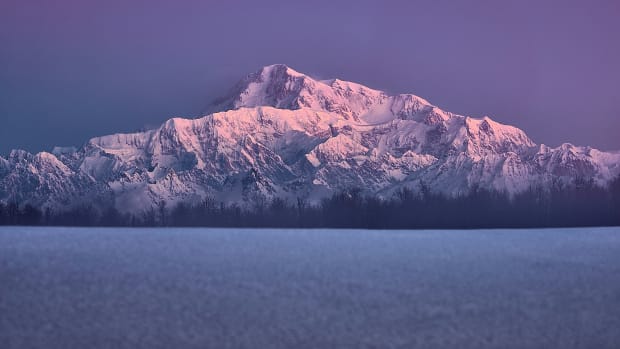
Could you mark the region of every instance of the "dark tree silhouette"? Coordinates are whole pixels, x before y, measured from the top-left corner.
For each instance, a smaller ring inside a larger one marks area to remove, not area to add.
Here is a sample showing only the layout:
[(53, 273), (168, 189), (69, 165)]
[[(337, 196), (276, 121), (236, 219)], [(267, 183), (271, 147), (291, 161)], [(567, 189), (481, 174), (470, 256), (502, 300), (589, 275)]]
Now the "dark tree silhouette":
[(180, 203), (170, 208), (162, 201), (155, 207), (148, 208), (138, 215), (123, 214), (113, 207), (96, 209), (91, 205), (83, 205), (63, 210), (53, 211), (48, 208), (43, 211), (30, 204), (21, 205), (17, 202), (0, 203), (0, 225), (134, 226), (180, 226), (348, 228), (390, 229), (447, 228), (511, 228), (620, 225), (620, 178), (613, 180), (604, 188), (595, 185), (593, 181), (577, 177), (572, 185), (566, 185), (556, 182), (549, 188), (533, 187), (523, 193), (513, 196), (503, 193), (477, 189), (473, 190), (467, 195), (448, 197), (433, 193), (424, 184), (417, 190), (402, 188), (389, 199), (363, 195), (362, 189), (354, 188), (336, 193), (317, 204), (311, 204), (300, 197), (293, 203), (281, 198), (267, 199), (261, 195), (255, 195), (242, 206), (235, 204), (227, 205), (208, 196), (196, 204)]

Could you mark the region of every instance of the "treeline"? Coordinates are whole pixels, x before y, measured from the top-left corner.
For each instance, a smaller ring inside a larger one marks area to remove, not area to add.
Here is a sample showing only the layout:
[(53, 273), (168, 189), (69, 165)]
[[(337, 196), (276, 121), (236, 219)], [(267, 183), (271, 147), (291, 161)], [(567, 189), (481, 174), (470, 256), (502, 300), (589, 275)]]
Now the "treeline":
[(475, 190), (469, 195), (452, 198), (432, 193), (425, 189), (418, 191), (403, 189), (387, 200), (363, 195), (361, 190), (355, 189), (337, 193), (317, 204), (310, 204), (300, 199), (292, 202), (277, 198), (272, 200), (257, 198), (243, 207), (236, 204), (226, 205), (208, 197), (199, 204), (180, 204), (170, 208), (163, 203), (138, 215), (124, 214), (112, 207), (101, 211), (87, 205), (63, 212), (42, 211), (30, 205), (21, 206), (16, 203), (0, 204), (0, 225), (112, 226), (249, 227), (352, 228), (387, 229), (458, 228), (513, 228), (591, 226), (620, 226), (620, 178), (614, 181), (606, 188), (601, 188), (584, 181), (569, 188), (557, 188), (550, 190), (531, 190), (513, 197), (494, 192)]

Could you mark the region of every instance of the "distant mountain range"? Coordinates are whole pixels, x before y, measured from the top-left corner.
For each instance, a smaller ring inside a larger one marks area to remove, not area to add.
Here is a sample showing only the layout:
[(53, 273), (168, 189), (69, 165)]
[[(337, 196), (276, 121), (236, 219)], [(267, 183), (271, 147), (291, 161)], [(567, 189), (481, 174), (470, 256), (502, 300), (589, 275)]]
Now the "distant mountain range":
[(297, 198), (315, 201), (344, 189), (358, 188), (371, 195), (390, 197), (401, 188), (422, 189), (453, 195), (468, 194), (472, 189), (481, 188), (515, 194), (534, 188), (570, 186), (583, 181), (603, 186), (620, 174), (620, 152), (603, 152), (593, 148), (564, 144), (556, 148), (535, 144), (521, 129), (496, 122), (487, 117), (478, 119), (447, 112), (412, 94), (391, 95), (356, 83), (339, 80), (317, 80), (283, 65), (271, 65), (247, 76), (234, 87), (229, 94), (212, 103), (208, 115), (196, 119), (172, 118), (155, 130), (126, 134), (117, 134), (94, 138), (79, 148), (56, 148), (51, 152), (32, 154), (22, 150), (12, 150), (7, 158), (0, 157), (0, 201), (26, 203), (42, 208), (61, 210), (86, 203), (104, 207), (112, 205), (125, 212), (140, 212), (165, 203), (170, 207), (179, 202), (196, 203), (208, 196), (226, 203), (241, 203), (277, 197), (293, 200)]

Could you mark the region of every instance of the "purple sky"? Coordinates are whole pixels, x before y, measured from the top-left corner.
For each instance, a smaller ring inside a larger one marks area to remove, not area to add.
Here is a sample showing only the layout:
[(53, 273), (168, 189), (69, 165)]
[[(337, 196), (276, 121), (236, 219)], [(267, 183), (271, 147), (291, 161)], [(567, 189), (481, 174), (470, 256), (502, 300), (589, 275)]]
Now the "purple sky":
[(236, 80), (266, 64), (284, 63), (299, 71), (323, 78), (337, 77), (396, 93), (414, 93), (449, 111), (478, 117), (488, 115), (501, 122), (512, 124), (522, 128), (537, 142), (555, 146), (565, 142), (620, 150), (620, 1), (359, 1), (253, 1), (175, 1), (1, 0), (0, 11), (0, 155), (12, 148), (23, 148), (31, 151), (48, 150), (54, 145), (80, 145), (92, 136), (152, 127), (173, 116), (194, 116), (212, 99), (226, 92)]

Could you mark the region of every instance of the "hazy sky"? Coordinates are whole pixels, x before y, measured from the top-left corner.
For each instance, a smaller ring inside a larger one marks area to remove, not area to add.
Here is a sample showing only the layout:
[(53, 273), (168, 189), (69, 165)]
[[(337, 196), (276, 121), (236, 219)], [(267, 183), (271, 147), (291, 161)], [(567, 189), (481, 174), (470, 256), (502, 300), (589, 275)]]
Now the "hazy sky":
[(212, 99), (226, 92), (239, 78), (268, 64), (284, 63), (302, 72), (323, 78), (337, 77), (396, 93), (414, 93), (449, 111), (477, 117), (488, 115), (501, 122), (512, 124), (524, 129), (535, 141), (556, 146), (563, 142), (620, 150), (620, 1), (439, 1), (180, 1), (1, 0), (0, 5), (0, 155), (14, 147), (31, 151), (48, 150), (54, 145), (82, 145), (89, 137), (156, 126), (169, 117), (195, 115)]

